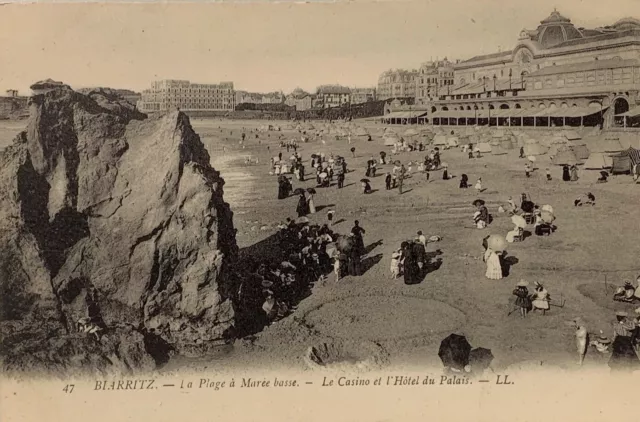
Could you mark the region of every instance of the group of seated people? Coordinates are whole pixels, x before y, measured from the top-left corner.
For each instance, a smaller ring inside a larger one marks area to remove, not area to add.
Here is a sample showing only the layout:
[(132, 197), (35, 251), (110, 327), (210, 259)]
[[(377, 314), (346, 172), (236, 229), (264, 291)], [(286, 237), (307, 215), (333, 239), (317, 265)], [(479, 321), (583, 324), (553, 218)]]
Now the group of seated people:
[(241, 280), (240, 287), (238, 291), (238, 300), (246, 323), (266, 325), (287, 315), (292, 308), (303, 298), (307, 295), (312, 285), (322, 277), (329, 273), (332, 268), (331, 258), (326, 251), (327, 244), (333, 242), (337, 236), (325, 225), (321, 226), (295, 223), (291, 218), (279, 226), (278, 238), (282, 259), (278, 262), (256, 262), (251, 265), (248, 274), (240, 276)]
[(640, 287), (640, 274), (636, 280), (638, 287), (634, 287), (631, 281), (625, 281), (623, 286), (617, 288), (614, 294), (613, 299), (616, 301), (631, 303), (640, 302), (640, 292), (638, 288)]

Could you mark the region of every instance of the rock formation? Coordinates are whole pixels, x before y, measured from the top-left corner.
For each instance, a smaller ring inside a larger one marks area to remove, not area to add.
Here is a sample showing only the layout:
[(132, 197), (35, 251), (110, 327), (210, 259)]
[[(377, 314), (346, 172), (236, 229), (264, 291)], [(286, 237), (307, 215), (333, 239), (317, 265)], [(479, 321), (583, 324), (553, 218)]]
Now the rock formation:
[[(149, 360), (144, 356), (153, 344), (165, 344), (181, 353), (194, 353), (231, 335), (234, 319), (230, 297), (233, 286), (228, 275), (228, 265), (236, 258), (237, 249), (231, 211), (223, 199), (223, 178), (211, 167), (209, 154), (192, 128), (187, 116), (177, 111), (150, 120), (108, 90), (100, 89), (81, 94), (63, 84), (47, 81), (34, 85), (34, 95), (30, 100), (30, 120), (27, 128), (0, 155), (0, 292), (2, 299), (0, 326), (4, 340), (2, 354), (6, 369), (46, 366), (48, 361), (62, 362), (65, 353), (100, 371), (110, 354), (118, 356), (121, 365), (132, 371), (149, 369)], [(102, 336), (93, 337), (78, 333), (77, 322), (83, 318), (102, 328)], [(56, 349), (46, 359), (38, 355), (43, 347)]]

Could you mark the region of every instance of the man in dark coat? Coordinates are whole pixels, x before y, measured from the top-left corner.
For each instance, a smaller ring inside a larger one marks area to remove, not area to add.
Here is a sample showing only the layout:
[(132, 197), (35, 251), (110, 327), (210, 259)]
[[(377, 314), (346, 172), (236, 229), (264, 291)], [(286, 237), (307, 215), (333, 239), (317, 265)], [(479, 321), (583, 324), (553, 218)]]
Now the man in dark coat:
[(421, 268), (418, 263), (417, 249), (413, 248), (412, 242), (403, 242), (401, 246), (402, 252), (404, 259), (404, 280), (405, 284), (410, 285), (419, 283), (420, 279)]
[(362, 255), (363, 254), (365, 250), (363, 238), (363, 233), (364, 235), (365, 231), (362, 227), (359, 226), (359, 222), (360, 221), (356, 220), (354, 222), (354, 226), (351, 231), (351, 232), (354, 236), (355, 240), (355, 248), (360, 255)]

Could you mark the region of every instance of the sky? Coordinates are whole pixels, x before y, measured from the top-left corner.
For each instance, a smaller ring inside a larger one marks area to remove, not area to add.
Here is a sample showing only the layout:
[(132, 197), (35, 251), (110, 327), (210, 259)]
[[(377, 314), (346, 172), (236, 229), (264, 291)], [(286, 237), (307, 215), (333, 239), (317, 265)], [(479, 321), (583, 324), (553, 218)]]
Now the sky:
[(199, 83), (234, 82), (236, 90), (264, 92), (282, 90), (286, 93), (298, 87), (312, 92), (320, 84), (340, 84), (348, 86), (376, 86), (379, 73), (391, 68), (418, 68), (422, 62), (438, 58), (463, 59), (513, 48), (521, 28), (533, 29), (556, 8), (579, 27), (593, 27), (611, 24), (625, 16), (640, 17), (640, 0), (461, 0), (379, 1), (354, 0), (347, 2), (269, 3), (265, 1), (205, 4), (178, 2), (171, 4), (8, 4), (0, 7), (0, 90), (17, 89), (26, 95), (32, 82), (48, 78), (65, 82), (75, 88), (101, 86), (139, 90), (147, 88), (154, 79), (183, 79)]

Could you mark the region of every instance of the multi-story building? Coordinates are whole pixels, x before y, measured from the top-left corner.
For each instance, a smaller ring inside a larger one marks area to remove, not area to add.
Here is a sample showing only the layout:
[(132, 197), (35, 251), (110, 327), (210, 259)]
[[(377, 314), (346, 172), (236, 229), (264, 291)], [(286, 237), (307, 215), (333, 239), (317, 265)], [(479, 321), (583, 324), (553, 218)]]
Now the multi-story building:
[(248, 91), (235, 91), (235, 102), (236, 106), (244, 103), (261, 104), (263, 95), (263, 94), (247, 92)]
[(281, 92), (273, 92), (262, 95), (261, 102), (263, 104), (280, 104), (284, 102), (285, 101), (285, 97), (283, 93)]
[(336, 85), (324, 85), (317, 88), (317, 92), (316, 96), (318, 101), (322, 108), (338, 107), (351, 102), (351, 90), (347, 87)]
[(454, 84), (439, 89), (438, 98), (431, 103), (428, 119), (437, 124), (477, 124), (535, 126), (581, 125), (607, 127), (627, 124), (628, 118), (635, 119), (640, 115), (640, 19), (626, 18), (604, 28), (587, 29), (576, 27), (570, 20), (554, 10), (535, 30), (522, 30), (513, 50), (475, 57), (454, 64)]
[(382, 100), (393, 98), (406, 98), (408, 97), (415, 98), (416, 94), (416, 80), (418, 76), (418, 70), (410, 70), (396, 69), (386, 71), (381, 74), (378, 80), (377, 95), (377, 99)]
[(222, 82), (218, 84), (195, 84), (185, 80), (162, 80), (153, 82), (150, 89), (144, 90), (138, 103), (138, 109), (144, 112), (162, 112), (176, 108), (186, 111), (230, 111), (235, 109), (235, 94), (232, 82)]
[(416, 79), (416, 94), (415, 96), (417, 105), (425, 105), (438, 98), (438, 93), (440, 88), (453, 85), (454, 81), (454, 71), (453, 64), (446, 59), (439, 61), (431, 61), (423, 63), (418, 71)]
[(299, 88), (296, 88), (291, 94), (286, 97), (285, 104), (296, 108), (296, 111), (302, 111), (310, 109), (313, 107), (313, 96), (310, 94)]
[(356, 88), (351, 88), (351, 104), (357, 104), (364, 103), (376, 100), (376, 88), (372, 87), (370, 88)]

